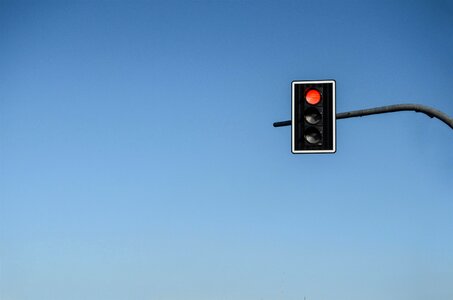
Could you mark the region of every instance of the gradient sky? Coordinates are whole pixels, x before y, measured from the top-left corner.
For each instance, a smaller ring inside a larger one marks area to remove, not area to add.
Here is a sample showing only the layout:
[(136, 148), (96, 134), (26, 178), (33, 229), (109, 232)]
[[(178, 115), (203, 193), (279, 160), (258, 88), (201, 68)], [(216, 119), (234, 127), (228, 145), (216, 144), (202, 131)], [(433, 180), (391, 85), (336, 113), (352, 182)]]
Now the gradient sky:
[(337, 112), (401, 103), (418, 103), (432, 106), (453, 116), (453, 1), (204, 1), (158, 2), (108, 1), (0, 2), (0, 300), (160, 299), (165, 300), (244, 300), (305, 299), (310, 300), (453, 299), (453, 131), (442, 122), (411, 111), (337, 121), (337, 153), (333, 155), (293, 155), (290, 151), (290, 127), (273, 128), (271, 123), (290, 119), (290, 81), (306, 79), (335, 79), (337, 83)]

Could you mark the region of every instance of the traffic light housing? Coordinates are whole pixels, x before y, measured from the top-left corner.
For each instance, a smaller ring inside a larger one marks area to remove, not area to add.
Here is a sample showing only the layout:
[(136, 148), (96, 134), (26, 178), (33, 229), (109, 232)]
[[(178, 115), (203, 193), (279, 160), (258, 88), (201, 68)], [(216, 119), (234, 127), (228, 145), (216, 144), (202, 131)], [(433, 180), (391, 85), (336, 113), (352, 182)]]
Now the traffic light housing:
[(318, 80), (314, 81), (292, 81), (292, 153), (296, 154), (303, 153), (334, 153), (336, 150), (336, 123), (335, 96), (335, 80)]

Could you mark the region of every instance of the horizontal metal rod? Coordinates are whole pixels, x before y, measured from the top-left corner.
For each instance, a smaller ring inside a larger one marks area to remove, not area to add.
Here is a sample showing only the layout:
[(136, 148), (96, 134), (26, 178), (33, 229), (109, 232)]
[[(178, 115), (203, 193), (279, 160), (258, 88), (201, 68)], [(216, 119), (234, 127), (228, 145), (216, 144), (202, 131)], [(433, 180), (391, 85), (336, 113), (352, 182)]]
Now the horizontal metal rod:
[(291, 126), (292, 122), (291, 120), (287, 120), (289, 121), (285, 121), (275, 122), (274, 121), (273, 126), (276, 127)]
[[(411, 111), (420, 112), (425, 114), (432, 118), (436, 118), (442, 121), (446, 124), (453, 130), (453, 119), (446, 114), (442, 112), (431, 107), (426, 106), (417, 104), (398, 104), (394, 105), (373, 108), (340, 113), (336, 113), (336, 119), (343, 119), (355, 117), (360, 117), (370, 115), (403, 111)], [(275, 127), (291, 126), (291, 120), (286, 121), (276, 122), (272, 125)]]

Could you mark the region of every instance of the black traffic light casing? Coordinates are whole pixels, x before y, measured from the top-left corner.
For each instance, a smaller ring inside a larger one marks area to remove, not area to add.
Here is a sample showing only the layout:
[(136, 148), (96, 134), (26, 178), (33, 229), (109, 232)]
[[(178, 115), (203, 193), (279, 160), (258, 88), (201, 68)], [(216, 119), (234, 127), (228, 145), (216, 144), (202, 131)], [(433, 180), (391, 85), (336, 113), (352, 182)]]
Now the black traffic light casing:
[(296, 154), (305, 153), (334, 153), (336, 150), (336, 130), (335, 87), (335, 80), (292, 81), (292, 153)]

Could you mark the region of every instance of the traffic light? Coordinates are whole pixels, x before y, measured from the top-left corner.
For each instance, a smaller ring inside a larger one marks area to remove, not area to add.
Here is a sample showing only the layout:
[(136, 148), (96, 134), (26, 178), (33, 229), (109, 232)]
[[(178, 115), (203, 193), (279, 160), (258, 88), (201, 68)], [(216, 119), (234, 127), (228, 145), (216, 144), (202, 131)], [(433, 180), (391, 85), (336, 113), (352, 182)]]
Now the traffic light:
[(335, 98), (335, 80), (318, 80), (314, 81), (292, 81), (292, 153), (296, 154), (301, 153), (334, 153), (336, 150), (336, 134), (335, 127), (336, 123)]

